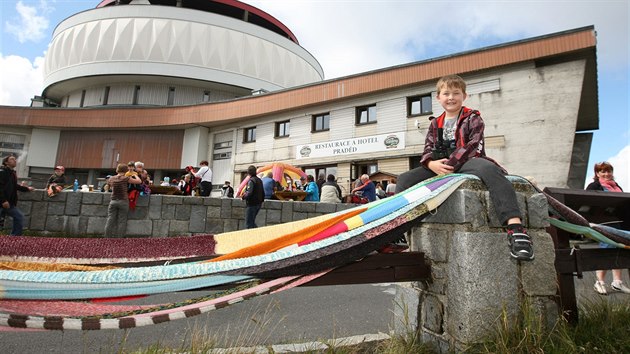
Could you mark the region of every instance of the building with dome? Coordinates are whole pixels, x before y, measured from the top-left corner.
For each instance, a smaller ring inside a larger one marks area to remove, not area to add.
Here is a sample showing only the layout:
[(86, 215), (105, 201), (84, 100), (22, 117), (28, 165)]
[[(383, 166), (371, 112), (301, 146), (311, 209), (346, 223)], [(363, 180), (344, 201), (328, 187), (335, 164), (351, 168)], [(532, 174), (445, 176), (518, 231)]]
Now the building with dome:
[(141, 160), (156, 180), (166, 176), (179, 179), (184, 167), (208, 160), (214, 173), (213, 182), (217, 189), (226, 179), (237, 186), (249, 164), (260, 166), (280, 161), (299, 166), (311, 175), (334, 173), (348, 193), (351, 181), (361, 174), (396, 175), (418, 165), (430, 116), (442, 112), (435, 96), (435, 84), (440, 76), (456, 73), (467, 79), (469, 97), (465, 105), (479, 109), (486, 124), (486, 152), (513, 173), (535, 178), (541, 186), (580, 187), (584, 184), (593, 130), (599, 129), (595, 29), (591, 26), (328, 80), (319, 64), (286, 26), (269, 14), (237, 0), (195, 0), (123, 1), (103, 0), (96, 8), (73, 15), (60, 23), (55, 30), (45, 62), (45, 88), (30, 107), (0, 107), (0, 154), (15, 153), (22, 157), (20, 176), (29, 176), (35, 184), (51, 174), (54, 165), (66, 165), (66, 174), (86, 184), (96, 184), (98, 179), (110, 174), (118, 163)]

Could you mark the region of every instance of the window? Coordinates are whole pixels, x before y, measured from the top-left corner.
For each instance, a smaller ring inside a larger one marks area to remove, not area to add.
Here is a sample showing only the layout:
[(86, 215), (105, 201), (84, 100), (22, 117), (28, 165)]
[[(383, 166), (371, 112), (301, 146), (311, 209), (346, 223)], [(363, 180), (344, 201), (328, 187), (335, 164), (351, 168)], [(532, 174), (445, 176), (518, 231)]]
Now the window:
[(213, 154), (213, 160), (219, 160), (230, 159), (232, 154), (231, 152), (225, 152), (221, 153), (217, 153)]
[(210, 91), (204, 91), (203, 96), (203, 102), (209, 102), (210, 98)]
[(413, 116), (429, 114), (432, 113), (432, 102), (431, 95), (430, 94), (426, 95), (409, 97), (407, 99), (407, 114), (409, 117)]
[(323, 114), (313, 115), (312, 120), (312, 132), (324, 131), (328, 131), (330, 128), (330, 113), (325, 113)]
[(132, 101), (132, 105), (136, 105), (138, 104), (138, 100), (140, 88), (139, 84), (138, 86), (137, 84), (134, 88), (133, 96)]
[(214, 143), (214, 147), (215, 151), (217, 149), (228, 148), (232, 147), (232, 141), (230, 140), (231, 141), (226, 141)]
[(80, 103), (79, 107), (84, 107), (85, 98), (86, 92), (86, 90), (82, 90), (81, 96)]
[(365, 124), (376, 123), (377, 119), (376, 118), (376, 105), (369, 105), (371, 106), (356, 107), (356, 124), (360, 125), (361, 124)]
[(7, 142), (0, 141), (0, 148), (5, 149), (19, 150), (23, 150), (24, 149), (24, 145), (23, 143)]
[(167, 105), (172, 106), (174, 103), (175, 87), (169, 87), (169, 89), (167, 101)]
[(308, 175), (313, 175), (316, 180), (318, 179), (320, 174), (324, 174), (324, 178), (325, 178), (330, 174), (335, 175), (333, 176), (338, 177), (337, 174), (337, 168), (336, 164), (331, 166), (318, 166), (306, 167), (302, 170)]
[(378, 166), (377, 162), (364, 162), (366, 163), (354, 164), (351, 167), (351, 178), (353, 181), (359, 178), (360, 178), (361, 175), (365, 174), (370, 175), (378, 171)]
[(255, 142), (256, 140), (256, 127), (250, 127), (244, 129), (244, 133), (243, 142), (246, 143), (251, 142)]
[(281, 122), (277, 122), (275, 126), (275, 137), (285, 137), (289, 136), (290, 132), (290, 121), (285, 121)]
[(110, 87), (108, 86), (106, 86), (104, 91), (103, 102), (103, 103), (101, 104), (106, 105), (108, 104), (108, 100), (110, 89)]

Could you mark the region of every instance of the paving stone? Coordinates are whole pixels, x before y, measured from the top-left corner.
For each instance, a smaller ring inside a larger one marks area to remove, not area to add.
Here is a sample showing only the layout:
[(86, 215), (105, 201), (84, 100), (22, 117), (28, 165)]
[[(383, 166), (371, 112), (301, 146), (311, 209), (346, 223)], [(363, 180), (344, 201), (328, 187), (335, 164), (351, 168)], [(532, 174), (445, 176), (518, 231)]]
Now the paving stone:
[(103, 194), (101, 193), (89, 193), (81, 192), (80, 194), (82, 197), (82, 202), (84, 205), (89, 204), (102, 204), (103, 198)]
[(131, 220), (143, 220), (148, 218), (149, 211), (149, 207), (147, 206), (136, 206), (136, 208), (134, 209), (130, 209), (128, 215), (128, 219)]
[(45, 230), (46, 220), (47, 216), (48, 202), (33, 202), (30, 217), (31, 221), (30, 222), (29, 229), (34, 230)]
[(106, 223), (106, 217), (89, 217), (88, 220), (87, 232), (88, 234), (99, 235), (103, 235)]
[(169, 229), (169, 235), (179, 236), (182, 235), (188, 235), (189, 233), (188, 231), (189, 225), (188, 221), (173, 220), (170, 222)]
[[(205, 226), (205, 232), (209, 234), (217, 234), (229, 231), (233, 231), (237, 230), (237, 223), (233, 220), (226, 220), (219, 218), (207, 218)], [(234, 229), (223, 229), (227, 222)]]
[(164, 205), (163, 203), (161, 210), (161, 218), (164, 219), (173, 220), (175, 215), (175, 205)]
[(73, 215), (75, 216), (80, 214), (81, 210), (81, 194), (77, 193), (65, 193), (66, 197), (65, 207), (65, 211), (66, 215)]
[(207, 209), (212, 207), (207, 207), (202, 204), (200, 205), (193, 205), (191, 208), (190, 215), (189, 228), (189, 232), (197, 233), (201, 233), (205, 232), (206, 226), (207, 213)]
[(93, 216), (106, 217), (107, 213), (108, 207), (103, 205), (83, 205), (81, 211), (81, 215), (88, 216)]
[(333, 213), (337, 211), (337, 205), (333, 203), (321, 203), (321, 202), (316, 204), (316, 212), (324, 214)]
[(128, 220), (127, 224), (127, 228), (126, 235), (133, 236), (151, 236), (153, 231), (153, 224), (151, 220)]
[(162, 204), (165, 205), (178, 205), (183, 204), (183, 197), (179, 196), (163, 195), (162, 198)]
[(191, 209), (191, 205), (177, 205), (175, 209), (175, 219), (178, 220), (188, 220), (190, 219)]
[(152, 220), (153, 227), (152, 234), (153, 237), (164, 237), (169, 236), (169, 234), (170, 220)]

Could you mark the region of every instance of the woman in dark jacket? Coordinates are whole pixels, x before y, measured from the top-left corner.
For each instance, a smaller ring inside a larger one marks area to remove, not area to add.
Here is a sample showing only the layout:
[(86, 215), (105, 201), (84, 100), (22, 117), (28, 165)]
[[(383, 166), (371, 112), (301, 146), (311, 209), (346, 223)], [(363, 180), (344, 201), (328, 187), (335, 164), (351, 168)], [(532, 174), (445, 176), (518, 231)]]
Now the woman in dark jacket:
[[(613, 166), (607, 162), (601, 162), (594, 165), (594, 181), (588, 185), (586, 189), (590, 190), (610, 192), (623, 192), (620, 186), (615, 182), (613, 174)], [(613, 281), (610, 286), (613, 291), (617, 291), (625, 293), (630, 293), (630, 289), (623, 284), (622, 279), (622, 269), (612, 269)], [(605, 284), (605, 278), (607, 270), (596, 270), (597, 281), (594, 285), (594, 290), (601, 295), (607, 295), (607, 290)], [(600, 243), (600, 248), (607, 248), (612, 247), (605, 243)]]

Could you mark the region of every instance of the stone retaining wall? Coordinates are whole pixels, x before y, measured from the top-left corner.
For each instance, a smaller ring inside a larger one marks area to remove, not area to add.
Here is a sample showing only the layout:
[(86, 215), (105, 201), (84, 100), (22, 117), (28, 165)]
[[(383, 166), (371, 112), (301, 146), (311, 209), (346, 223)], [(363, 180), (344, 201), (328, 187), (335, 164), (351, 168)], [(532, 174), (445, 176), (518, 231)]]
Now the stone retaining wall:
[[(158, 195), (139, 198), (135, 210), (130, 212), (127, 227), (127, 236), (156, 236), (185, 235), (207, 233), (216, 234), (245, 228), (244, 219), (245, 202), (239, 199), (224, 199), (220, 198)], [(25, 215), (25, 229), (44, 233), (48, 232), (78, 235), (103, 235), (107, 216), (107, 208), (110, 201), (110, 194), (98, 192), (63, 192), (49, 199), (42, 189), (27, 193), (20, 192), (18, 206)], [(257, 225), (262, 226), (282, 223), (309, 218), (353, 207), (353, 204), (335, 204), (308, 202), (275, 201), (265, 201), (256, 219)], [(12, 219), (8, 218), (6, 227), (10, 227)]]
[(533, 242), (536, 259), (531, 262), (518, 262), (510, 257), (506, 234), (499, 224), (485, 188), (478, 182), (467, 182), (408, 235), (411, 250), (424, 252), (426, 260), (431, 266), (431, 277), (425, 281), (405, 283), (397, 287), (395, 323), (395, 332), (405, 334), (410, 329), (417, 332), (423, 342), (432, 343), (438, 352), (459, 352), (493, 332), (504, 312), (511, 321), (517, 321), (521, 308), (532, 310), (551, 326), (558, 319), (557, 290), (554, 246), (550, 235), (545, 232), (547, 211), (547, 203), (545, 197), (527, 186), (515, 184), (520, 207)]

